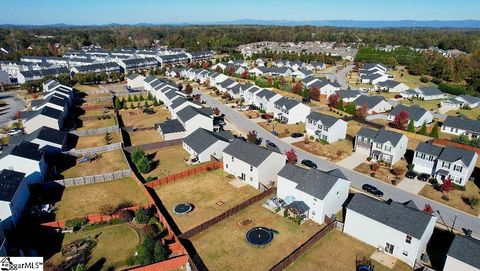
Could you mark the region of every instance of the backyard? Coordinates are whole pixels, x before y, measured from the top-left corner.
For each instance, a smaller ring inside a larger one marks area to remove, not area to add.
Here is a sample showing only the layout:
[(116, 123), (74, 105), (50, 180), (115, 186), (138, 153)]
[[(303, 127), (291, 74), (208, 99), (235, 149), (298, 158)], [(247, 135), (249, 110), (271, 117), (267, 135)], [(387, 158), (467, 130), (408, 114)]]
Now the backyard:
[[(382, 181), (386, 183), (393, 184), (393, 180), (397, 179), (397, 183), (393, 185), (398, 185), (403, 178), (407, 170), (407, 162), (404, 160), (400, 160), (394, 164), (392, 168), (398, 168), (398, 170), (401, 174), (398, 175), (398, 178), (392, 173), (389, 166), (381, 165), (378, 170), (376, 170), (374, 177), (375, 178)], [(372, 171), (371, 167), (372, 163), (365, 161), (353, 169), (356, 171), (366, 175), (371, 175)]]
[[(273, 213), (262, 206), (264, 201), (260, 201), (200, 233), (195, 235), (190, 239), (203, 261), (210, 270), (268, 270), (298, 247), (324, 226), (310, 221), (306, 222), (300, 226), (291, 220), (286, 219), (281, 215)], [(256, 226), (260, 226), (269, 228), (278, 231), (270, 245), (264, 248), (259, 248), (251, 246), (246, 240), (245, 235), (248, 230)]]
[(468, 181), (465, 186), (465, 191), (458, 190), (456, 189), (447, 193), (449, 201), (442, 199), (443, 193), (434, 189), (432, 185), (427, 185), (420, 191), (419, 195), (420, 195), (438, 202), (449, 206), (454, 208), (471, 214), (476, 216), (480, 215), (480, 210), (479, 206), (472, 207), (465, 202), (468, 196), (480, 198), (480, 189), (478, 185), (471, 181)]
[(441, 100), (428, 100), (426, 101), (418, 99), (411, 99), (413, 100), (405, 99), (401, 99), (403, 100), (398, 100), (399, 103), (402, 104), (409, 106), (413, 105), (417, 105), (427, 110), (433, 111), (434, 110), (438, 109), (440, 104)]
[(288, 137), (293, 133), (302, 133), (303, 135), (305, 128), (305, 123), (293, 124), (284, 124), (276, 121), (273, 121), (269, 122), (262, 122), (256, 123), (259, 125), (263, 128), (270, 132), (274, 130), (278, 133), (278, 137), (282, 138), (284, 137)]
[(186, 163), (185, 159), (189, 159), (189, 154), (183, 149), (182, 145), (176, 145), (155, 150), (148, 153), (149, 156), (153, 156), (154, 165), (153, 170), (148, 173), (143, 175), (145, 178), (150, 177), (155, 177), (160, 178), (174, 174), (188, 169), (197, 165), (190, 166)]
[(149, 127), (153, 127), (157, 123), (163, 122), (165, 119), (170, 118), (170, 112), (166, 108), (162, 106), (163, 107), (152, 107), (155, 113), (151, 114), (143, 113), (141, 109), (137, 109), (121, 110), (120, 112), (123, 122), (126, 127), (131, 126), (136, 128)]
[[(79, 137), (77, 143), (75, 147), (77, 149), (81, 149), (98, 147), (102, 146), (107, 145), (107, 143), (106, 134), (99, 134), (101, 135), (81, 136)], [(110, 144), (120, 142), (121, 140), (120, 134), (117, 132), (112, 132), (114, 133), (110, 133)]]
[(139, 145), (156, 142), (160, 142), (164, 140), (163, 139), (157, 130), (142, 130), (144, 131), (129, 132), (130, 141), (132, 146)]
[(98, 157), (89, 162), (78, 163), (79, 162), (76, 156), (63, 155), (56, 160), (56, 171), (65, 178), (71, 178), (84, 176), (88, 176), (100, 174), (107, 173), (128, 169), (128, 166), (125, 160), (121, 149), (112, 151), (100, 153)]
[[(230, 178), (223, 170), (215, 170), (186, 178), (173, 183), (156, 188), (156, 192), (182, 232), (192, 228), (216, 216), (235, 206), (258, 193), (258, 191), (249, 185), (245, 185), (239, 189), (228, 183), (234, 179)], [(174, 206), (183, 202), (188, 202), (194, 206), (194, 210), (186, 215), (182, 216), (175, 215), (172, 211)]]
[(478, 120), (478, 119), (480, 116), (480, 107), (477, 107), (473, 109), (458, 109), (449, 111), (445, 114), (449, 115), (456, 116), (462, 115), (474, 120)]
[(80, 217), (90, 214), (95, 214), (99, 213), (99, 208), (106, 204), (116, 205), (125, 201), (130, 201), (134, 205), (142, 205), (147, 203), (147, 199), (133, 179), (127, 177), (117, 180), (100, 183), (75, 186), (65, 188), (61, 196), (61, 200), (56, 204), (55, 219), (58, 220), (63, 220)]
[(335, 162), (339, 161), (347, 157), (352, 154), (353, 145), (350, 140), (345, 139), (345, 140), (338, 141), (330, 144), (324, 144), (310, 140), (306, 141), (304, 140), (291, 144), (297, 147), (308, 152), (321, 157), (330, 161)]
[[(393, 70), (389, 72), (393, 75), (394, 75), (394, 80), (398, 81), (398, 82), (406, 84), (409, 87), (413, 89), (419, 87), (431, 86), (434, 84), (432, 83), (424, 83), (420, 81), (420, 76), (411, 75), (405, 70), (402, 71), (398, 70)], [(403, 73), (403, 77), (401, 74)]]
[(78, 130), (86, 130), (102, 128), (110, 127), (116, 125), (116, 121), (114, 117), (112, 116), (107, 116), (104, 118), (92, 120), (88, 120), (82, 121), (82, 123), (81, 127), (78, 128)]
[[(356, 257), (361, 258), (365, 257), (369, 258), (372, 253), (375, 252), (375, 248), (354, 238), (335, 230), (333, 230), (321, 239), (304, 254), (290, 265), (286, 270), (293, 271), (325, 271), (329, 270), (344, 271), (356, 270), (355, 261)], [(396, 262), (394, 269), (390, 269), (374, 261), (371, 262), (375, 267), (375, 271), (386, 271), (391, 270), (402, 271), (413, 270), (407, 265), (400, 261)]]

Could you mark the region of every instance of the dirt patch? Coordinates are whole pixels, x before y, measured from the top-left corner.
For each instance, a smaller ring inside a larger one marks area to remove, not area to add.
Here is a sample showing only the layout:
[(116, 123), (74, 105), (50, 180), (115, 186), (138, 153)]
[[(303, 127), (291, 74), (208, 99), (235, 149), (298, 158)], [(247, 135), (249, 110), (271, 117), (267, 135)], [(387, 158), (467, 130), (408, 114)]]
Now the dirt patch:
[(330, 161), (335, 162), (342, 160), (352, 154), (352, 142), (348, 140), (344, 140), (329, 144), (324, 144), (310, 140), (306, 141), (302, 141), (291, 144), (303, 150), (313, 154), (324, 158)]

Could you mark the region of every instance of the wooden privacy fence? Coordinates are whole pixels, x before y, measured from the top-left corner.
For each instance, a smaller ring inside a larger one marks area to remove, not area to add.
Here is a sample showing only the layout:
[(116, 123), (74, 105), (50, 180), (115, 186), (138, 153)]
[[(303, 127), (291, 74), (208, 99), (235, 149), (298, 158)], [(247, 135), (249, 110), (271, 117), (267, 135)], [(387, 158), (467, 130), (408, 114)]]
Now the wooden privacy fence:
[(132, 98), (136, 95), (138, 98), (141, 94), (142, 97), (146, 99), (148, 96), (149, 91), (143, 91), (139, 92), (121, 92), (123, 93), (116, 92), (115, 95), (119, 97), (124, 97), (130, 95)]
[(107, 102), (112, 100), (113, 98), (113, 94), (109, 96), (93, 97), (88, 97), (82, 98), (84, 101), (89, 102)]
[(81, 185), (97, 183), (105, 182), (126, 177), (130, 177), (132, 173), (130, 169), (125, 170), (108, 173), (98, 175), (88, 176), (56, 180), (43, 183), (44, 186), (48, 187), (57, 184), (67, 187)]
[(460, 148), (467, 150), (473, 151), (480, 155), (480, 149), (472, 146), (462, 144), (448, 140), (444, 139), (435, 138), (434, 140), (433, 138), (433, 143), (445, 146), (450, 146)]
[(130, 146), (123, 148), (129, 153), (130, 153), (137, 147), (139, 147), (145, 151), (147, 151), (159, 149), (170, 146), (181, 145), (183, 141), (181, 140), (183, 139), (177, 139), (173, 140), (164, 141), (149, 143), (140, 145)]
[(343, 120), (347, 122), (351, 120), (358, 122), (365, 125), (369, 126), (373, 128), (380, 129), (384, 127), (383, 125), (377, 123), (371, 122), (367, 120), (358, 117), (352, 116), (350, 117), (344, 117)]
[(304, 243), (297, 248), (291, 253), (286, 257), (281, 260), (274, 266), (269, 270), (272, 271), (279, 271), (283, 270), (302, 255), (317, 242), (333, 229), (334, 229), (334, 223), (330, 223), (325, 227), (320, 230), (316, 233)]
[(76, 156), (85, 155), (96, 153), (101, 153), (110, 151), (123, 148), (122, 147), (122, 143), (120, 142), (116, 142), (118, 143), (113, 143), (111, 144), (98, 147), (83, 149), (74, 149), (64, 152), (66, 154), (72, 155)]
[(200, 165), (196, 167), (171, 175), (162, 178), (146, 183), (145, 182), (145, 186), (152, 188), (154, 188), (171, 183), (175, 182), (182, 179), (208, 171), (213, 170), (219, 169), (223, 168), (223, 163), (218, 161), (213, 161), (208, 163)]
[(128, 127), (124, 127), (123, 129), (128, 132), (134, 132), (147, 131), (156, 130), (156, 128), (154, 127), (141, 127), (137, 128), (132, 126), (126, 126)]
[(229, 217), (233, 215), (255, 203), (271, 195), (276, 193), (276, 188), (272, 187), (263, 192), (252, 197), (233, 207), (229, 209), (225, 212), (197, 226), (181, 234), (180, 237), (187, 239), (211, 227)]
[(118, 125), (114, 125), (114, 126), (107, 127), (94, 129), (84, 130), (74, 130), (69, 132), (78, 136), (84, 136), (95, 135), (104, 134), (108, 132), (115, 132), (119, 131), (119, 129)]
[(163, 271), (180, 270), (182, 266), (184, 266), (189, 262), (189, 258), (188, 255), (182, 255), (177, 257), (176, 257), (160, 262), (145, 266), (138, 267), (129, 269), (129, 270), (134, 271), (156, 271), (160, 270)]

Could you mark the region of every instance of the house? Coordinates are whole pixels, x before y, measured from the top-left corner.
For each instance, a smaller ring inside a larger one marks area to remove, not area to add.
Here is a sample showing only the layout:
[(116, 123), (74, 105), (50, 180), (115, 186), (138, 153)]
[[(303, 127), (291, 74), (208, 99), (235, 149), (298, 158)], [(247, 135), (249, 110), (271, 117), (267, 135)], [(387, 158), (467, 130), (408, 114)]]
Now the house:
[(352, 102), (355, 103), (357, 108), (364, 106), (362, 105), (367, 105), (368, 109), (367, 113), (370, 114), (384, 113), (392, 109), (392, 105), (382, 96), (376, 96), (360, 95)]
[(201, 107), (201, 105), (191, 100), (187, 99), (183, 97), (179, 97), (181, 98), (176, 98), (168, 107), (169, 110), (173, 118), (176, 118), (179, 111), (180, 111), (186, 107), (189, 106), (199, 108)]
[(443, 123), (441, 131), (445, 133), (456, 135), (466, 135), (471, 139), (475, 139), (479, 137), (480, 133), (480, 121), (470, 119), (466, 117), (462, 116), (448, 116)]
[(311, 111), (310, 107), (300, 102), (290, 98), (282, 97), (274, 102), (274, 111), (273, 111), (275, 119), (279, 119), (280, 121), (288, 124), (292, 124), (296, 123), (305, 122), (307, 116)]
[(436, 167), (438, 162), (438, 158), (443, 150), (443, 147), (438, 146), (431, 143), (420, 142), (417, 146), (414, 152), (412, 163), (414, 166), (414, 172), (429, 174), (430, 176), (434, 176), (436, 171)]
[(266, 75), (264, 74), (274, 77), (280, 77), (278, 76), (288, 77), (292, 75), (292, 71), (290, 68), (286, 67), (258, 67), (254, 68), (263, 71), (263, 75)]
[(356, 194), (346, 207), (346, 211), (344, 227), (344, 233), (345, 233), (380, 250), (389, 255), (395, 257), (413, 267), (418, 259), (425, 253), (427, 244), (433, 232), (437, 218), (418, 209), (412, 201), (401, 203), (390, 200), (386, 202), (378, 200), (362, 194)]
[[(342, 208), (342, 206), (347, 199), (349, 192), (350, 181), (337, 169), (329, 171), (323, 171), (316, 169), (307, 169), (291, 164), (287, 164), (278, 172), (277, 191), (277, 197), (283, 199), (287, 204), (287, 211), (293, 211), (294, 215), (306, 216), (305, 218), (310, 219), (319, 224), (323, 224), (326, 218), (332, 219)], [(306, 208), (295, 208), (299, 206), (306, 206)]]
[(272, 61), (272, 66), (277, 67), (285, 67), (289, 66), (289, 61), (287, 60), (276, 60)]
[(255, 66), (261, 66), (259, 67), (265, 66), (267, 62), (263, 59), (261, 58), (259, 58), (255, 60), (254, 63)]
[(456, 235), (447, 253), (447, 255), (443, 270), (446, 271), (456, 271), (460, 270), (465, 271), (480, 271), (480, 240), (475, 239), (471, 237), (466, 236)]
[(361, 95), (363, 95), (362, 92), (361, 92), (357, 90), (341, 90), (335, 92), (342, 101), (347, 103), (352, 102), (356, 99)]
[(296, 71), (305, 67), (305, 63), (304, 63), (300, 61), (291, 61), (286, 65), (291, 68), (295, 71)]
[(441, 101), (441, 107), (447, 109), (444, 111), (446, 111), (464, 108), (468, 108), (472, 109), (478, 107), (480, 104), (480, 98), (469, 95), (462, 95), (460, 96), (456, 96), (445, 101)]
[(104, 72), (108, 74), (112, 72), (124, 73), (125, 72), (123, 68), (118, 63), (114, 62), (104, 62), (106, 63), (101, 63), (93, 64), (78, 66), (70, 68), (70, 72), (71, 76), (72, 76), (79, 73), (82, 74), (93, 72), (93, 73), (97, 73)]
[(255, 86), (252, 86), (254, 87), (247, 89), (245, 92), (244, 90), (244, 95), (243, 97), (246, 105), (254, 104), (255, 100), (255, 97), (258, 92), (263, 90)]
[(50, 76), (57, 77), (60, 75), (64, 75), (69, 74), (69, 70), (66, 68), (47, 68), (49, 69), (34, 70), (30, 70), (20, 71), (17, 75), (17, 80), (19, 84), (23, 84), (29, 81), (40, 80), (47, 76)]
[(319, 90), (320, 94), (320, 98), (328, 98), (328, 97), (341, 89), (341, 87), (338, 83), (334, 82), (335, 83), (320, 81), (322, 80), (317, 80), (307, 86), (310, 90), (314, 88), (315, 87)]
[(347, 124), (344, 120), (335, 118), (335, 117), (327, 115), (313, 111), (305, 118), (307, 119), (306, 126), (306, 132), (309, 137), (312, 136), (316, 139), (323, 140), (329, 143), (333, 143), (337, 141), (342, 140), (346, 138)]
[(244, 66), (244, 67), (248, 66), (248, 63), (244, 60), (230, 60), (226, 63), (229, 64), (237, 66)]
[(8, 72), (5, 71), (0, 69), (0, 84), (3, 85), (7, 85), (11, 83), (11, 82)]
[(303, 69), (299, 69), (292, 72), (291, 76), (297, 78), (303, 79), (309, 76), (312, 76), (313, 74), (314, 73), (310, 70)]
[(155, 126), (157, 130), (164, 139), (166, 141), (184, 138), (185, 136), (185, 130), (182, 124), (176, 119), (172, 119), (174, 120), (167, 120), (161, 123), (155, 124)]
[(388, 119), (389, 121), (393, 121), (398, 114), (402, 112), (406, 112), (408, 114), (408, 118), (414, 122), (414, 126), (416, 127), (420, 127), (421, 126), (425, 123), (426, 124), (431, 123), (433, 120), (433, 114), (429, 111), (428, 111), (417, 105), (407, 106), (400, 104), (399, 104), (390, 111), (388, 115)]
[(229, 89), (235, 85), (238, 84), (237, 82), (231, 79), (226, 79), (217, 86), (217, 89), (222, 92), (228, 92)]
[(159, 66), (159, 63), (157, 59), (153, 57), (147, 57), (143, 58), (133, 58), (120, 60), (117, 62), (122, 68), (125, 73), (127, 70), (131, 70), (146, 69), (155, 68)]
[(201, 128), (200, 128), (186, 136), (183, 140), (183, 148), (189, 153), (192, 160), (195, 160), (201, 163), (211, 161), (213, 156), (218, 160), (222, 160), (223, 156), (223, 151), (229, 144), (229, 142), (233, 140), (233, 135), (229, 132), (214, 132)]
[(393, 165), (403, 157), (406, 151), (408, 139), (405, 135), (384, 129), (377, 131), (363, 127), (357, 132), (354, 143), (354, 151), (360, 153), (367, 155), (372, 158), (373, 161), (383, 161), (389, 164)]
[(65, 116), (64, 112), (54, 108), (46, 106), (40, 110), (36, 111), (22, 112), (21, 118), (24, 119), (24, 124), (26, 133), (31, 133), (36, 130), (44, 126), (52, 128), (58, 130), (62, 130), (64, 125), (64, 120)]
[(314, 61), (312, 61), (304, 66), (308, 70), (321, 70), (326, 68), (326, 64), (322, 62)]
[(0, 169), (7, 169), (25, 173), (33, 182), (38, 182), (42, 181), (45, 175), (47, 168), (47, 164), (45, 160), (44, 153), (39, 150), (39, 145), (37, 144), (25, 141), (22, 141), (20, 144), (14, 145), (5, 146), (2, 153), (0, 155)]
[(145, 76), (137, 74), (133, 74), (133, 73), (126, 77), (127, 81), (127, 86), (132, 89), (142, 89), (144, 88), (144, 84)]
[(199, 108), (191, 106), (187, 106), (181, 110), (177, 114), (177, 118), (182, 125), (185, 129), (185, 137), (196, 131), (197, 129), (202, 128), (209, 131), (213, 131), (213, 119), (212, 117), (213, 113), (211, 108)]
[(403, 98), (410, 99), (417, 97), (419, 93), (416, 90), (412, 89), (406, 89), (408, 90), (401, 91), (400, 94)]
[(50, 107), (57, 110), (61, 111), (66, 115), (68, 114), (70, 101), (67, 97), (53, 93), (53, 95), (48, 95), (48, 97), (44, 99), (33, 100), (31, 103), (32, 110), (36, 111), (39, 110), (43, 109), (45, 107)]
[(393, 80), (385, 80), (387, 81), (379, 82), (376, 85), (379, 90), (390, 92), (395, 92), (395, 93), (404, 91), (409, 89), (409, 87), (403, 83), (398, 82)]
[(25, 209), (29, 196), (29, 179), (27, 178), (25, 173), (7, 169), (0, 170), (0, 218), (2, 229), (12, 229), (20, 219)]
[(285, 163), (286, 157), (282, 154), (259, 146), (249, 142), (245, 142), (237, 139), (230, 143), (223, 151), (223, 167), (224, 171), (237, 177), (241, 181), (246, 183), (258, 189), (264, 188), (272, 185), (276, 182), (278, 173)]
[(40, 145), (39, 146), (39, 150), (48, 153), (56, 153), (64, 151), (66, 148), (68, 133), (65, 131), (58, 130), (48, 127), (44, 126), (36, 130), (31, 133), (25, 135), (21, 135), (11, 136), (8, 145), (15, 145), (19, 144), (23, 141), (26, 141)]
[(418, 94), (417, 97), (422, 100), (431, 100), (444, 99), (448, 98), (448, 94), (444, 93), (437, 88), (435, 87), (423, 87), (415, 89), (416, 90)]
[(266, 89), (261, 89), (261, 90), (255, 93), (254, 100), (253, 104), (262, 110), (263, 110), (268, 113), (276, 112), (275, 111), (275, 107), (274, 103), (279, 99), (283, 97), (282, 96), (276, 93)]
[(376, 85), (380, 83), (381, 82), (387, 81), (389, 78), (390, 77), (386, 74), (380, 73), (370, 73), (368, 74), (364, 74), (360, 75), (360, 82), (363, 83)]

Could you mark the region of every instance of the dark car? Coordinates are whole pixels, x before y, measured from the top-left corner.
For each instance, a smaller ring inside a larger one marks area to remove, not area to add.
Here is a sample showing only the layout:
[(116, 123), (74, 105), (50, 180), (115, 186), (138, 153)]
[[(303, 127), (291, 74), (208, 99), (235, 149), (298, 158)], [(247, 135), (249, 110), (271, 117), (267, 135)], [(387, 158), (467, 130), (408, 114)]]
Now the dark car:
[(234, 138), (241, 140), (245, 142), (247, 142), (247, 139), (245, 137), (241, 136), (238, 136)]
[(418, 175), (416, 172), (412, 171), (408, 171), (405, 175), (406, 178), (413, 179)]
[(418, 180), (426, 182), (427, 181), (430, 179), (430, 175), (425, 173), (422, 173), (418, 175), (417, 178)]
[(277, 145), (269, 140), (266, 140), (266, 144), (267, 148), (276, 148), (277, 146)]
[(256, 110), (259, 108), (257, 106), (253, 105), (249, 105), (249, 109), (252, 110)]
[(307, 159), (303, 160), (302, 160), (301, 164), (310, 168), (312, 168), (317, 169), (317, 165), (312, 161)]
[(403, 97), (404, 96), (397, 94), (399, 95), (395, 95), (394, 98), (397, 99), (402, 99)]
[(301, 133), (292, 133), (291, 136), (293, 138), (298, 138), (303, 137), (303, 134)]
[(374, 186), (368, 184), (364, 184), (362, 187), (362, 190), (369, 193), (374, 195), (378, 197), (383, 197), (384, 193), (378, 189)]

